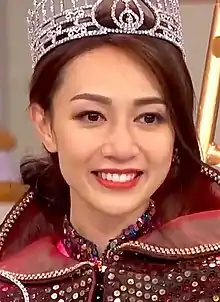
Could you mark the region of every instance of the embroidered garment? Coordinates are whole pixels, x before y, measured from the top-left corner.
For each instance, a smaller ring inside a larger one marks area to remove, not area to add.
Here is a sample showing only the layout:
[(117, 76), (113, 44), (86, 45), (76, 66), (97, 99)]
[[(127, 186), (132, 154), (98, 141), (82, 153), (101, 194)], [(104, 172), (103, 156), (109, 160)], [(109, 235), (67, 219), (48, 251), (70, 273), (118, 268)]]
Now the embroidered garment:
[[(193, 189), (195, 199), (199, 198), (205, 209), (209, 206), (211, 210), (191, 214), (172, 220), (159, 228), (153, 228), (151, 217), (154, 213), (154, 206), (150, 207), (150, 212), (144, 214), (137, 224), (123, 231), (121, 235), (110, 243), (104, 258), (99, 260), (95, 245), (82, 238), (66, 220), (64, 225), (66, 231), (64, 235), (61, 224), (52, 210), (47, 211), (43, 204), (37, 201), (34, 194), (30, 193), (12, 209), (1, 228), (0, 245), (1, 249), (0, 276), (0, 302), (11, 302), (56, 301), (62, 302), (105, 301), (125, 302), (159, 301), (163, 302), (192, 301), (201, 302), (220, 301), (220, 209), (219, 186), (220, 176), (210, 168), (200, 175), (196, 183), (198, 187)], [(219, 203), (219, 207), (215, 206)]]

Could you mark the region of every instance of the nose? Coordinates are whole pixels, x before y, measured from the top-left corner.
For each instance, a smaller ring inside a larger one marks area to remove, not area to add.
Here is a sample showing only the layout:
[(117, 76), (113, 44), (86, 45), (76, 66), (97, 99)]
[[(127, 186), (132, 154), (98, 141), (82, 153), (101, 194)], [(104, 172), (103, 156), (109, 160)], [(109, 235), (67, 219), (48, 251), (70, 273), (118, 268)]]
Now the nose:
[(132, 133), (131, 129), (128, 128), (130, 127), (120, 125), (120, 126), (114, 128), (111, 132), (106, 138), (106, 140), (102, 147), (102, 153), (104, 157), (107, 157), (112, 159), (116, 161), (125, 162), (130, 160), (134, 158), (138, 155), (139, 151), (139, 148), (134, 136)]

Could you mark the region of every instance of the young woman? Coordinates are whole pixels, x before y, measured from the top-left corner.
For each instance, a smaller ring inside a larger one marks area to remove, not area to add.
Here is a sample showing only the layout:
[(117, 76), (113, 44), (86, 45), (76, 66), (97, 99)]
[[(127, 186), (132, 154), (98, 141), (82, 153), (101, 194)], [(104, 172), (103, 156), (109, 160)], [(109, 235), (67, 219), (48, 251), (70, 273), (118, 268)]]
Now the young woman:
[(191, 79), (185, 63), (178, 6), (176, 1), (159, 0), (155, 1), (93, 1), (85, 5), (72, 1), (44, 1), (34, 2), (34, 10), (30, 12), (29, 31), (34, 71), (31, 82), (29, 112), (46, 152), (43, 158), (26, 160), (21, 166), (22, 179), (30, 188), (24, 198), (15, 205), (2, 224), (0, 243), (0, 301), (57, 301), (61, 302), (80, 301), (220, 301), (220, 252), (219, 209), (220, 205), (219, 188), (220, 177), (218, 172), (202, 163), (193, 122), (193, 109), (194, 95)]

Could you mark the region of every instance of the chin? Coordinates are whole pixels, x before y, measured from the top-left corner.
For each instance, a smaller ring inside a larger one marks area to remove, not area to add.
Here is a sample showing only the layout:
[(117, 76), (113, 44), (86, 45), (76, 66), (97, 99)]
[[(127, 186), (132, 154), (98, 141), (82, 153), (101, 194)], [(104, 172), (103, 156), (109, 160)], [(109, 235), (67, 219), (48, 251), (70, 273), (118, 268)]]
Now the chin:
[(122, 216), (131, 214), (136, 211), (137, 211), (138, 208), (143, 208), (143, 212), (147, 205), (147, 204), (142, 201), (141, 203), (139, 199), (136, 203), (134, 199), (130, 201), (128, 197), (124, 198), (121, 196), (122, 197), (102, 198), (99, 203), (97, 199), (97, 203), (93, 206), (97, 209), (96, 210), (103, 213), (103, 215), (118, 216)]

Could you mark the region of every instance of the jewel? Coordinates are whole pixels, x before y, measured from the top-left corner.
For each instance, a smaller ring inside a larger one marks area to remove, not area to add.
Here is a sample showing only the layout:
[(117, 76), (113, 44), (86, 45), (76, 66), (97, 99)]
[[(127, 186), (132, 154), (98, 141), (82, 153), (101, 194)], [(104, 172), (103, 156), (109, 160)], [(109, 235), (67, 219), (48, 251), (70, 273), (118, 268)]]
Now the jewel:
[[(80, 1), (76, 0), (45, 0), (39, 2), (38, 6), (34, 6), (33, 10), (29, 10), (28, 17), (28, 33), (33, 65), (33, 69), (39, 60), (52, 49), (69, 41), (85, 37), (101, 35), (116, 34), (120, 33), (125, 35), (131, 34), (152, 36), (172, 43), (179, 48), (185, 57), (182, 33), (181, 20), (178, 0), (166, 1), (168, 0), (157, 0), (153, 1), (147, 0), (131, 0), (127, 1), (115, 0), (111, 0), (109, 10), (105, 13), (115, 26), (107, 27), (97, 21), (97, 11), (99, 12), (105, 0), (95, 0), (91, 1), (85, 0)], [(144, 22), (145, 11), (148, 10), (153, 19), (154, 23), (153, 27), (149, 29)], [(152, 206), (152, 213), (155, 211)]]

